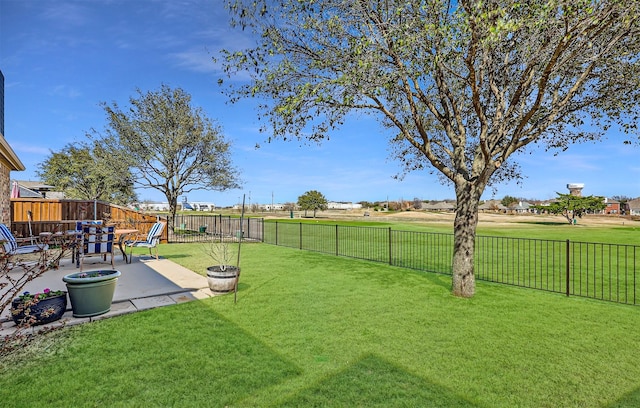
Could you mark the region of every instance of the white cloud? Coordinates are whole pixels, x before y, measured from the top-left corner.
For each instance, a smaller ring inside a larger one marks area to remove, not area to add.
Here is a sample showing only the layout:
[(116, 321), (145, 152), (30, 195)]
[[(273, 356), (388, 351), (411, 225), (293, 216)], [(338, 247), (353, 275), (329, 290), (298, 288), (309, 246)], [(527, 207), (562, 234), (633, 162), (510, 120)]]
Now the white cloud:
[(212, 55), (204, 49), (192, 49), (187, 51), (168, 54), (170, 58), (176, 62), (176, 66), (190, 70), (190, 71), (208, 73), (219, 72), (221, 67), (212, 60)]
[(11, 141), (10, 144), (13, 150), (20, 156), (19, 153), (31, 154), (44, 155), (49, 155), (50, 151), (49, 147), (40, 146), (32, 144), (27, 144), (19, 142), (15, 142)]
[(58, 85), (48, 90), (48, 94), (51, 96), (61, 97), (73, 99), (80, 97), (82, 93), (76, 89), (68, 85)]

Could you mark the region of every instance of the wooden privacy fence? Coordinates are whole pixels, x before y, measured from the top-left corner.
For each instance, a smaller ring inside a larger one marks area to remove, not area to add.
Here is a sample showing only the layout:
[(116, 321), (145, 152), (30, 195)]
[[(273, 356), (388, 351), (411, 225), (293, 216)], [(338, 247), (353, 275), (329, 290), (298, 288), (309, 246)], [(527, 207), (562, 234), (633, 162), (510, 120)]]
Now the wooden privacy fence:
[[(114, 225), (118, 228), (134, 228), (139, 230), (141, 234), (146, 234), (158, 219), (157, 215), (147, 214), (128, 208), (101, 201), (58, 199), (11, 198), (11, 230), (16, 237), (26, 237), (44, 232), (64, 231), (76, 228), (76, 221), (80, 220), (99, 219)], [(167, 243), (167, 227), (163, 231), (162, 241)], [(30, 232), (28, 215), (31, 211), (32, 219)]]

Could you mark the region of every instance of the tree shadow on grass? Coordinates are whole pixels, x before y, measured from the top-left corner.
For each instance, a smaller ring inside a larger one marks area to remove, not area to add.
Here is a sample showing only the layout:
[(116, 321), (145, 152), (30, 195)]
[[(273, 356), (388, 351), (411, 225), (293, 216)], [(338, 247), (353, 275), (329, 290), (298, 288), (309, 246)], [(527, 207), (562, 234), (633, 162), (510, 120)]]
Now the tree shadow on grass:
[(572, 225), (567, 221), (560, 221), (556, 222), (548, 221), (520, 221), (519, 224), (541, 225), (550, 226), (563, 226)]
[(22, 406), (27, 401), (36, 401), (38, 405), (58, 404), (62, 401), (79, 406), (226, 406), (234, 404), (266, 388), (300, 375), (302, 370), (262, 341), (223, 317), (204, 302), (193, 302), (141, 312), (84, 325), (73, 332), (73, 336), (65, 340), (65, 345), (54, 353), (16, 367), (9, 373), (0, 373), (0, 385), (13, 391), (2, 395), (3, 406)]
[(426, 381), (379, 357), (372, 355), (367, 355), (341, 371), (308, 388), (304, 389), (295, 396), (277, 405), (288, 407), (310, 407), (325, 406), (348, 407), (388, 407), (397, 406), (420, 407), (481, 407), (470, 401), (439, 385)]
[(621, 408), (636, 407), (640, 407), (640, 388), (637, 388), (622, 397), (618, 400), (606, 406), (606, 408)]

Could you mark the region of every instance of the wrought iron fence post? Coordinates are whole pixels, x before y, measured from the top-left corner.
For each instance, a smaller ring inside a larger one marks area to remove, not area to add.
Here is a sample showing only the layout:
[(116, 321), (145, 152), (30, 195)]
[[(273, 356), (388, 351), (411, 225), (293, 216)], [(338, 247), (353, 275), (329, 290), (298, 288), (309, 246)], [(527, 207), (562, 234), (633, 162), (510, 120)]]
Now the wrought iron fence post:
[(570, 241), (568, 238), (566, 241), (566, 296), (569, 297), (570, 295)]
[(336, 232), (335, 239), (335, 251), (337, 257), (339, 254), (339, 245), (338, 241), (339, 231), (339, 227), (337, 223), (335, 226), (335, 234)]
[(300, 221), (299, 226), (299, 249), (301, 250), (303, 249), (302, 236), (302, 224)]
[(390, 226), (388, 229), (388, 240), (389, 258), (389, 265), (393, 265), (392, 256), (392, 229)]

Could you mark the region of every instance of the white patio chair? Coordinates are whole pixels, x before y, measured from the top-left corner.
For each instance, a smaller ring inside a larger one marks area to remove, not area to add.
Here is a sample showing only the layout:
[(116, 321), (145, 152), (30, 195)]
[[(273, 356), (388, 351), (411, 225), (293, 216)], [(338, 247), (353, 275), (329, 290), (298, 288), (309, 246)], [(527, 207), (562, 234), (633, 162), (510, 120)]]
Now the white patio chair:
[(164, 223), (158, 222), (153, 225), (145, 238), (143, 236), (135, 238), (134, 239), (125, 241), (124, 245), (130, 249), (129, 254), (127, 258), (128, 262), (131, 263), (132, 257), (132, 252), (134, 247), (140, 247), (149, 248), (149, 252), (150, 256), (153, 256), (152, 252), (152, 248), (155, 248), (155, 258), (159, 259), (157, 246), (159, 244), (164, 227)]
[(9, 256), (24, 255), (43, 251), (48, 249), (48, 244), (36, 243), (25, 245), (20, 245), (20, 243), (13, 235), (7, 226), (0, 224), (0, 245), (4, 251)]

